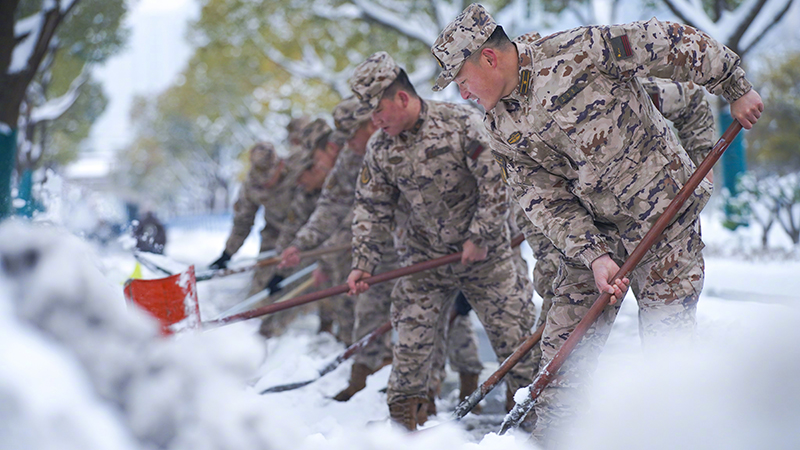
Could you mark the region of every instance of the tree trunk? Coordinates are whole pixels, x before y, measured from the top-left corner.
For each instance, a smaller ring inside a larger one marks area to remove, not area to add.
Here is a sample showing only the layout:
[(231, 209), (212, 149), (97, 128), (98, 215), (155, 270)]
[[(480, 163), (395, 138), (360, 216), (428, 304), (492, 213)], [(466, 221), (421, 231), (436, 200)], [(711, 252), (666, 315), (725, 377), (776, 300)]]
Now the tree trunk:
[(15, 166), (16, 156), (16, 140), (17, 130), (14, 128), (8, 130), (0, 129), (0, 220), (10, 215), (12, 211), (11, 192), (11, 177)]

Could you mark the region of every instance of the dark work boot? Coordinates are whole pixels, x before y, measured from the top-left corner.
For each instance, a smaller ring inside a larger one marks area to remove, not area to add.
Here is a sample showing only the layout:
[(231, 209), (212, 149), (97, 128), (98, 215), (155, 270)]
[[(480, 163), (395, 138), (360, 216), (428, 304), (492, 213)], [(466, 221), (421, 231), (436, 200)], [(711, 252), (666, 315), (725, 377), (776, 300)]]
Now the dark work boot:
[(351, 374), (348, 386), (334, 397), (334, 400), (342, 402), (349, 400), (354, 394), (365, 388), (366, 384), (366, 379), (372, 372), (366, 364), (356, 363), (352, 367)]
[(410, 431), (415, 431), (417, 426), (417, 414), (423, 400), (419, 398), (407, 398), (389, 404), (390, 417), (392, 420)]
[[(462, 401), (471, 395), (478, 387), (478, 382), (479, 374), (475, 374), (463, 372), (459, 372), (460, 381), (459, 400)], [(480, 414), (482, 411), (482, 405), (476, 404), (471, 411), (474, 414)]]

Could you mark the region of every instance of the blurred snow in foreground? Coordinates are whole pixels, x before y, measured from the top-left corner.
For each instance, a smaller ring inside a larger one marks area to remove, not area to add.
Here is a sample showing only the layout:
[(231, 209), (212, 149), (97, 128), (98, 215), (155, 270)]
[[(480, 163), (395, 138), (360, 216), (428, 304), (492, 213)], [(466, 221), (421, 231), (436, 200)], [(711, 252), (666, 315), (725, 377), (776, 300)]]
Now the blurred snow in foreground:
[[(389, 367), (369, 377), (367, 388), (345, 404), (329, 399), (348, 382), (349, 362), (316, 383), (298, 390), (262, 396), (257, 391), (273, 385), (307, 379), (344, 348), (328, 335), (316, 335), (312, 316), (301, 317), (286, 335), (265, 341), (256, 334), (257, 323), (245, 322), (206, 332), (185, 333), (170, 339), (158, 338), (156, 325), (144, 314), (125, 307), (121, 284), (136, 264), (129, 253), (102, 253), (60, 228), (10, 220), (0, 225), (0, 449), (169, 449), (173, 450), (272, 449), (499, 449), (533, 448), (524, 435), (500, 436), (490, 433), (477, 442), (471, 434), (449, 423), (449, 411), (443, 409), (430, 423), (443, 425), (409, 436), (388, 425), (384, 393)], [(642, 354), (638, 344), (635, 298), (626, 299), (600, 363), (582, 421), (570, 430), (568, 449), (677, 448), (709, 449), (796, 448), (800, 442), (800, 354), (797, 306), (800, 300), (800, 262), (760, 263), (707, 258), (707, 284), (698, 309), (698, 346), (688, 353), (658, 357)], [(195, 260), (201, 266), (215, 259), (224, 241), (226, 232), (206, 234), (171, 228), (166, 255), (179, 261)], [(202, 314), (206, 319), (240, 300), (249, 280), (246, 275), (198, 285)], [(255, 252), (256, 245), (249, 241), (239, 258)]]

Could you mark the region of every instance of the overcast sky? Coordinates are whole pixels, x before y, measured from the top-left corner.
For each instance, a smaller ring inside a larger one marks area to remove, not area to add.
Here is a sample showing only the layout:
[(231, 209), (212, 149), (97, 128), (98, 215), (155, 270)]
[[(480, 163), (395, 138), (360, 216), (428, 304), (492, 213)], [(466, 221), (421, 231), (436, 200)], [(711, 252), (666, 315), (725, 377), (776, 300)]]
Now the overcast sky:
[(125, 49), (113, 57), (105, 65), (94, 71), (96, 79), (103, 83), (103, 88), (110, 101), (104, 113), (92, 128), (90, 148), (101, 153), (113, 152), (126, 144), (132, 137), (128, 118), (132, 100), (135, 95), (154, 95), (167, 88), (173, 81), (175, 77), (185, 66), (192, 52), (185, 40), (187, 21), (196, 19), (200, 12), (195, 0), (139, 0), (134, 2), (126, 20), (132, 31)]

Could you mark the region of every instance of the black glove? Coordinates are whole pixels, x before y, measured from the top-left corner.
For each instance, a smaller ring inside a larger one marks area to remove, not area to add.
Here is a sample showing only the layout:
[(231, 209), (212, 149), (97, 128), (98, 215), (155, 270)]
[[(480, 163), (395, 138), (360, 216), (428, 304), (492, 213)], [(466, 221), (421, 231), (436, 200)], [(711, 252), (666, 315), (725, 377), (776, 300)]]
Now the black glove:
[(280, 282), (284, 280), (284, 277), (278, 274), (274, 274), (267, 284), (266, 288), (270, 289), (270, 294), (278, 292), (283, 288), (278, 286)]
[(231, 259), (231, 255), (224, 251), (219, 258), (209, 265), (209, 268), (216, 270), (225, 269), (229, 260)]
[(471, 305), (468, 303), (466, 298), (462, 292), (460, 292), (456, 298), (455, 303), (455, 308), (458, 315), (464, 316), (468, 314), (472, 309)]

